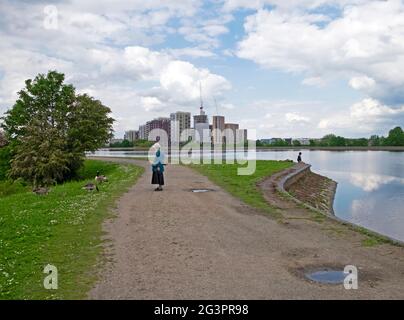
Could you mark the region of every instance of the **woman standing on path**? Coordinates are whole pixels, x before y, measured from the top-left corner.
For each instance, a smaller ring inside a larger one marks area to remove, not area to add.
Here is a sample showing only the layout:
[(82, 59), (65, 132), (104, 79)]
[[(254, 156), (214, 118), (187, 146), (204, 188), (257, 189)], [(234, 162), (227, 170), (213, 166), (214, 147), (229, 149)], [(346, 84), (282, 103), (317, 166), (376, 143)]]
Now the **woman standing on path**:
[(163, 187), (164, 183), (164, 155), (160, 148), (159, 144), (158, 146), (156, 146), (157, 152), (156, 150), (155, 158), (152, 164), (152, 182), (150, 182), (154, 185), (158, 185), (158, 187), (154, 190), (157, 191), (163, 191), (162, 185)]

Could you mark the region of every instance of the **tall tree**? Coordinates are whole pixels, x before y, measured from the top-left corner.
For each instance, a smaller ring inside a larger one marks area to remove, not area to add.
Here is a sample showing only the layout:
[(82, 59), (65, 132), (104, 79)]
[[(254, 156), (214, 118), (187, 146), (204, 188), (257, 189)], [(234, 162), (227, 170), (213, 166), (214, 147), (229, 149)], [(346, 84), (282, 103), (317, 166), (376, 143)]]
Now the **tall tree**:
[(96, 100), (86, 94), (76, 96), (74, 103), (71, 106), (68, 118), (68, 122), (67, 143), (68, 149), (71, 154), (70, 166), (71, 174), (74, 174), (81, 165), (86, 151), (94, 151), (103, 146), (111, 138), (114, 119), (108, 116), (111, 112), (110, 108), (106, 107), (98, 100)]
[(74, 87), (70, 85), (64, 84), (64, 75), (55, 71), (49, 71), (47, 75), (40, 74), (33, 80), (29, 79), (25, 82), (26, 87), (19, 92), (19, 98), (11, 109), (7, 112), (2, 125), (8, 138), (13, 146), (10, 176), (15, 178), (21, 177), (35, 184), (48, 184), (65, 179), (74, 175), (80, 167), (84, 159), (85, 151), (93, 151), (102, 146), (109, 139), (112, 129), (113, 119), (109, 117), (110, 109), (87, 95), (76, 95)]
[(389, 134), (387, 138), (385, 139), (384, 144), (388, 146), (404, 146), (404, 133), (401, 127), (395, 127), (395, 128), (389, 131)]

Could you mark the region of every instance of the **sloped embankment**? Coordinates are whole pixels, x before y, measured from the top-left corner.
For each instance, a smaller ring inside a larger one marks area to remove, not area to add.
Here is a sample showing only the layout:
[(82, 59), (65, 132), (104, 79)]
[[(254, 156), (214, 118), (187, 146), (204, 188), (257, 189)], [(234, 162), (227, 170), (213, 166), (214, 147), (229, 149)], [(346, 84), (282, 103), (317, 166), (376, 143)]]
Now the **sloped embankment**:
[(284, 189), (288, 192), (294, 197), (304, 203), (309, 205), (314, 208), (328, 214), (333, 214), (333, 204), (337, 183), (327, 177), (314, 173), (308, 168), (302, 176), (298, 179), (292, 183)]

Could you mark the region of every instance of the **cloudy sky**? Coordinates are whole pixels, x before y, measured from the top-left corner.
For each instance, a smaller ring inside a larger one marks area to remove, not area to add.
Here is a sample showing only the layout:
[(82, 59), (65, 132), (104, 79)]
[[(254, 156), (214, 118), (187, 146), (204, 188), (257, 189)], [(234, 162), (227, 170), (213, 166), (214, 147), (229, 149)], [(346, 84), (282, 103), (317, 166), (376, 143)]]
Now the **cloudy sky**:
[(147, 120), (179, 110), (197, 113), (199, 105), (199, 83), (201, 83), (206, 110), (211, 117), (218, 112), (226, 116), (228, 122), (238, 122), (245, 128), (257, 130), (258, 137), (320, 137), (328, 133), (356, 137), (387, 133), (390, 128), (399, 125), (404, 126), (404, 0), (373, 1), (359, 0), (110, 0), (22, 1), (0, 0), (0, 114), (12, 106), (16, 98), (16, 92), (24, 86), (24, 80), (55, 69), (66, 74), (67, 82), (74, 84), (79, 92), (87, 92), (110, 107), (116, 120), (115, 129), (118, 137), (126, 130), (134, 129)]

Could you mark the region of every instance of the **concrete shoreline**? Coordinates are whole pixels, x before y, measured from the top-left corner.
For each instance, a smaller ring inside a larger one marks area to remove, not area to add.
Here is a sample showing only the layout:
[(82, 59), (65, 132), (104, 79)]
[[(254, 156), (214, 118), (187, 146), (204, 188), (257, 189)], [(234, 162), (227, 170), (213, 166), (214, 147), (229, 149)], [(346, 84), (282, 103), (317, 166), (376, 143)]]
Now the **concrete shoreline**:
[[(311, 170), (311, 165), (302, 163), (304, 164), (297, 164), (292, 168), (284, 171), (288, 171), (276, 184), (276, 188), (279, 193), (286, 195), (297, 204), (302, 205), (308, 209), (324, 215), (342, 224), (350, 227), (357, 231), (366, 230), (367, 233), (390, 242), (397, 245), (404, 246), (404, 242), (389, 236), (377, 232), (342, 219), (336, 216), (332, 207), (334, 201), (337, 185), (337, 183), (331, 179), (318, 175), (319, 176), (330, 181), (329, 188), (330, 193), (329, 196), (330, 206), (328, 210), (324, 210), (314, 206), (310, 202), (305, 201), (293, 194), (293, 192), (289, 192), (291, 187), (295, 184), (297, 184), (309, 174), (313, 174)], [(320, 185), (316, 187), (319, 193), (323, 191)]]
[(337, 186), (337, 182), (325, 176), (312, 172), (310, 166), (307, 166), (302, 172), (300, 177), (294, 181), (288, 180), (284, 187), (286, 191), (299, 200), (317, 209), (328, 215), (334, 215), (334, 211), (333, 207)]

